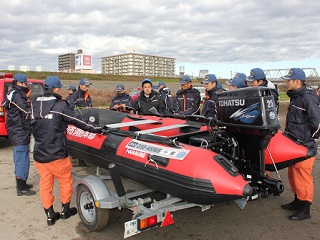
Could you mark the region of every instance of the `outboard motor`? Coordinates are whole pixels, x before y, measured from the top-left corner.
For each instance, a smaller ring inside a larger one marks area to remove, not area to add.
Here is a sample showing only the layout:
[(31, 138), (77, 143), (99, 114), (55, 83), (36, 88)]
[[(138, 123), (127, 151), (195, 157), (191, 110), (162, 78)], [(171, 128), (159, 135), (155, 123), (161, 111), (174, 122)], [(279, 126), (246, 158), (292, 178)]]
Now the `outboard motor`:
[[(234, 163), (238, 168), (240, 173), (246, 178), (253, 183), (257, 183), (259, 189), (262, 185), (267, 191), (270, 184), (273, 193), (278, 194), (283, 191), (283, 187), (278, 180), (269, 177), (265, 170), (265, 161), (264, 151), (267, 147), (270, 141), (271, 137), (275, 135), (280, 128), (276, 108), (276, 104), (269, 88), (261, 87), (249, 87), (240, 89), (217, 93), (218, 97), (218, 112), (217, 125), (225, 127), (227, 133), (231, 133), (238, 143), (238, 151), (239, 155)], [(278, 193), (273, 187), (280, 186)]]

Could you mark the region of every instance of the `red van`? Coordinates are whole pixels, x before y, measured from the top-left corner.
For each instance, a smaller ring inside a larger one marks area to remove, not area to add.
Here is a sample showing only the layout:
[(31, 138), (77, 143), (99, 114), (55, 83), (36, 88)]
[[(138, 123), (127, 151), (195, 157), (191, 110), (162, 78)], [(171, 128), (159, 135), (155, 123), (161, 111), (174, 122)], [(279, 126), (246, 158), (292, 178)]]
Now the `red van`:
[[(6, 115), (4, 110), (1, 104), (4, 99), (6, 94), (12, 87), (13, 74), (11, 73), (6, 73), (0, 72), (0, 137), (6, 137), (8, 136), (6, 127), (5, 122)], [(42, 80), (28, 79), (28, 81), (32, 83), (30, 86), (31, 90), (30, 99), (32, 101), (37, 97), (43, 94), (44, 92), (44, 83)]]

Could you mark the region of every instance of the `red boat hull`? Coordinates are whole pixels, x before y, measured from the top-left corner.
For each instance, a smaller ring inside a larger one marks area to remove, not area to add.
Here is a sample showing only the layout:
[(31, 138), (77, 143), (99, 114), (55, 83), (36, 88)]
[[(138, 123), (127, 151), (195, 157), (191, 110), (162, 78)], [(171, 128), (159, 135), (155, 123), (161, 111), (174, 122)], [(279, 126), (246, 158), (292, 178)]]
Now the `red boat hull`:
[(264, 150), (265, 156), (265, 162), (266, 170), (271, 171), (279, 170), (290, 166), (296, 163), (304, 160), (309, 158), (308, 153), (308, 149), (302, 145), (295, 142), (289, 138), (280, 131), (272, 137), (268, 145), (267, 149)]
[[(252, 189), (228, 160), (222, 156), (209, 150), (203, 149), (186, 144), (182, 144), (178, 147), (167, 146), (163, 144), (146, 142), (123, 136), (111, 133), (107, 135), (89, 134), (73, 126), (69, 126), (67, 135), (68, 143), (68, 151), (71, 156), (81, 159), (100, 167), (107, 169), (110, 163), (115, 163), (120, 174), (121, 175), (157, 190), (167, 193), (180, 198), (186, 201), (198, 204), (206, 204), (211, 205), (220, 202), (228, 201), (247, 197), (251, 195)], [(156, 162), (159, 157), (161, 161)]]

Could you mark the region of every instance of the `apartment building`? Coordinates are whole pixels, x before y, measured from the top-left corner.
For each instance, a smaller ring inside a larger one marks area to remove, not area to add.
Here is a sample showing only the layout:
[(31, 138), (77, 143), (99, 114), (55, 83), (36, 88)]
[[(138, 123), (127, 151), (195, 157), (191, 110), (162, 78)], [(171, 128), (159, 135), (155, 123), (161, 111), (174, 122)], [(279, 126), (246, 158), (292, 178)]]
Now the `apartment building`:
[(58, 56), (58, 71), (63, 72), (75, 72), (75, 58), (76, 54), (74, 53), (66, 53), (68, 54), (63, 54)]
[(175, 59), (166, 57), (147, 55), (135, 53), (127, 53), (125, 54), (115, 55), (101, 58), (101, 72), (104, 74), (129, 75), (140, 76), (146, 76), (169, 77), (175, 77)]

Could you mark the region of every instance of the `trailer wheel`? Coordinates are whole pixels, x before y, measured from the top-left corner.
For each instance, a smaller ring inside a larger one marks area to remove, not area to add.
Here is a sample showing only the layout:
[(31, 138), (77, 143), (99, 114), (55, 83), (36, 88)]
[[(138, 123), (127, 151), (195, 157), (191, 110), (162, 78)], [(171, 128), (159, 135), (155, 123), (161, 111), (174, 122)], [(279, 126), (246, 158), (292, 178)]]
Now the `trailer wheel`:
[(90, 230), (99, 230), (105, 228), (108, 222), (109, 219), (110, 209), (98, 208), (94, 205), (95, 200), (92, 193), (88, 187), (84, 185), (80, 185), (77, 190), (77, 205), (80, 218), (86, 228)]

